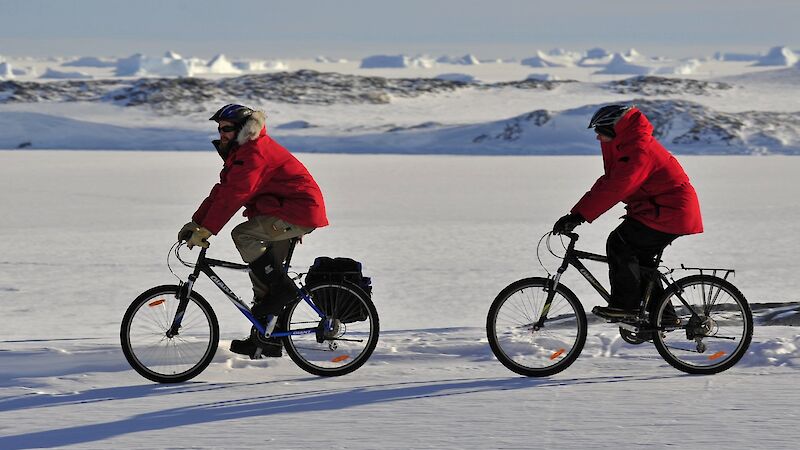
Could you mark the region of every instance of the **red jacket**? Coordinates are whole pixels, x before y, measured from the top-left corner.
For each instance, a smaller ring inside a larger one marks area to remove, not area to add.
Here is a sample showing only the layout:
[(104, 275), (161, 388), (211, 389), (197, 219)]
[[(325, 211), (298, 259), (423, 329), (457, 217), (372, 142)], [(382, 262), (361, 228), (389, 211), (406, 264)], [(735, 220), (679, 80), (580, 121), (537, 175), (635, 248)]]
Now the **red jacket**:
[(680, 164), (652, 135), (653, 127), (642, 112), (633, 107), (615, 126), (616, 137), (610, 142), (601, 142), (605, 174), (598, 179), (589, 192), (584, 195), (571, 211), (582, 215), (589, 223), (621, 201), (626, 203), (626, 216), (636, 220), (653, 229), (668, 233), (681, 235), (701, 233), (703, 228), (698, 198), (694, 189)]
[(287, 150), (269, 137), (266, 133), (266, 128), (262, 126), (260, 133), (256, 131), (257, 137), (242, 143), (227, 155), (221, 153), (225, 162), (220, 175), (220, 182), (213, 187), (209, 195), (202, 203), (191, 219), (216, 235), (221, 229), (242, 206), (246, 208), (244, 213), (245, 217), (264, 216), (273, 216), (296, 225), (317, 228), (328, 225), (324, 203), (321, 190), (306, 168)]

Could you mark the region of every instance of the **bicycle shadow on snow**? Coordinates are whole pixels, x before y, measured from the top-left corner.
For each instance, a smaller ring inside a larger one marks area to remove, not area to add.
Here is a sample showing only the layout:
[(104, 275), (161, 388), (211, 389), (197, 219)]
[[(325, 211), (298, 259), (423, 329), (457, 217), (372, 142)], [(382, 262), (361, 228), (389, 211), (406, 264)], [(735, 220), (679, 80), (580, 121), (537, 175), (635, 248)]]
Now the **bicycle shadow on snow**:
[[(478, 394), (484, 392), (509, 391), (524, 389), (639, 381), (648, 381), (679, 377), (684, 375), (667, 376), (615, 376), (556, 380), (520, 377), (504, 378), (460, 379), (380, 384), (352, 388), (324, 389), (211, 402), (203, 404), (168, 409), (141, 414), (114, 421), (0, 437), (0, 448), (8, 450), (63, 446), (93, 442), (133, 433), (173, 428), (183, 426), (266, 416), (277, 414), (343, 410), (347, 408), (385, 403)], [(102, 389), (106, 399), (97, 401), (129, 399), (138, 389), (146, 393), (156, 388), (149, 385)], [(187, 389), (177, 394), (242, 386), (242, 382), (211, 386), (206, 389)], [(285, 381), (285, 380), (246, 384), (251, 385), (265, 384)], [(102, 397), (89, 392), (86, 398), (97, 398)], [(78, 403), (79, 399), (73, 398), (71, 403)]]

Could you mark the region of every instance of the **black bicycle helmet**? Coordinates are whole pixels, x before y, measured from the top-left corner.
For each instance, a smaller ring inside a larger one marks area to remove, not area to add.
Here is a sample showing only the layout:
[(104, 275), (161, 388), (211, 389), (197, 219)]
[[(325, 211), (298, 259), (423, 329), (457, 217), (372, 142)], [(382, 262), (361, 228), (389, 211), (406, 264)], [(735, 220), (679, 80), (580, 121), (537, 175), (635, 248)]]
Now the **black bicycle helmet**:
[(615, 104), (601, 107), (591, 118), (588, 128), (594, 128), (597, 133), (612, 137), (617, 137), (614, 128), (615, 124), (630, 110), (634, 107), (630, 105)]
[(243, 126), (244, 122), (255, 112), (250, 108), (242, 105), (234, 104), (228, 104), (219, 109), (209, 120), (218, 122), (223, 121), (227, 121), (232, 123), (239, 127)]

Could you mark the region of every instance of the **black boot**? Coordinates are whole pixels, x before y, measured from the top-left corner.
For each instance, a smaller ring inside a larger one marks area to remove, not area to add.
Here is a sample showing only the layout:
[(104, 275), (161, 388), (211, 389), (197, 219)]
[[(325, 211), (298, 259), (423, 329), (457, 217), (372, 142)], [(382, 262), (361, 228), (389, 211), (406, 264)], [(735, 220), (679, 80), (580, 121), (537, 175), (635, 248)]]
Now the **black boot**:
[(248, 356), (252, 359), (258, 359), (262, 357), (282, 357), (282, 345), (280, 339), (276, 338), (268, 338), (262, 343), (258, 342), (252, 335), (245, 339), (239, 340), (231, 340), (230, 352)]
[(258, 359), (262, 357), (282, 357), (282, 342), (280, 338), (274, 337), (265, 338), (261, 336), (257, 329), (253, 327), (250, 334), (247, 338), (239, 340), (232, 340), (230, 347), (231, 352), (248, 356), (252, 359)]

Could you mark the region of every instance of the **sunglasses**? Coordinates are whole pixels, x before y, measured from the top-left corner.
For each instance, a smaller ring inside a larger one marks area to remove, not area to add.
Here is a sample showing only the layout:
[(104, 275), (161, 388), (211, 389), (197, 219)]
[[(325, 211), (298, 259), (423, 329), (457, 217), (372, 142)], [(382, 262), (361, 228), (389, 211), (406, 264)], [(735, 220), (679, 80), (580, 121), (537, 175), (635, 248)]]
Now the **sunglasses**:
[(227, 125), (229, 126), (224, 126), (218, 127), (218, 132), (221, 133), (227, 133), (232, 132), (237, 130), (237, 127), (232, 125)]

